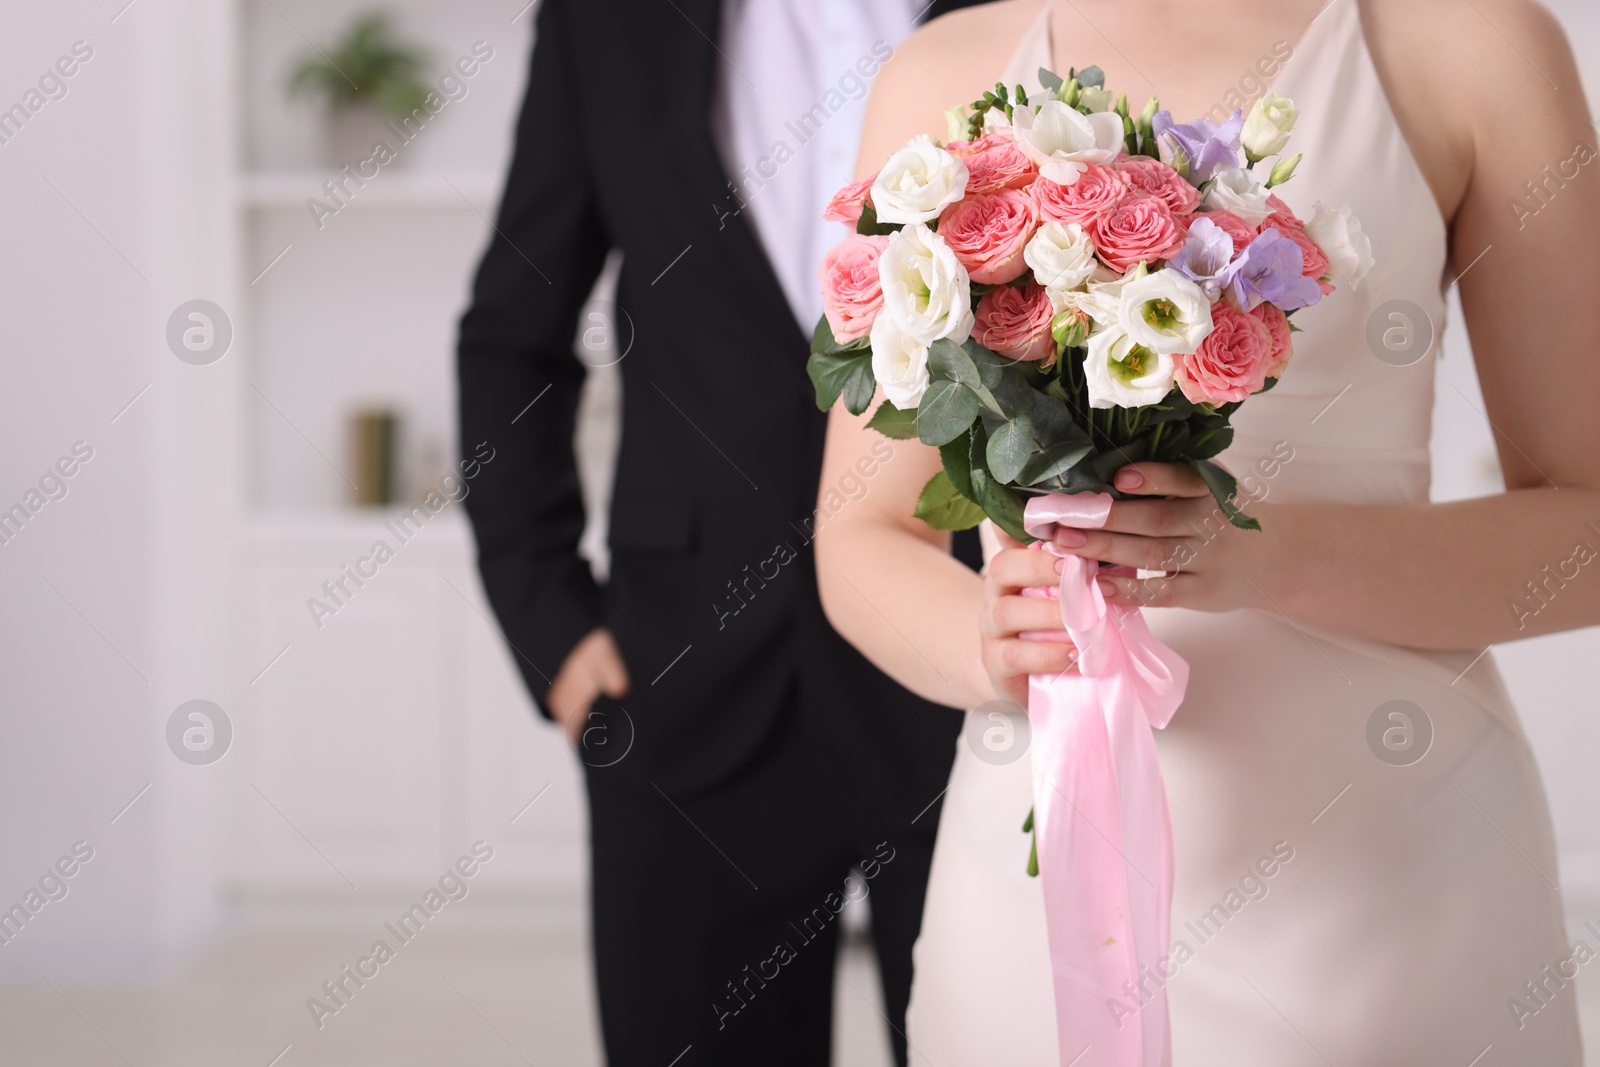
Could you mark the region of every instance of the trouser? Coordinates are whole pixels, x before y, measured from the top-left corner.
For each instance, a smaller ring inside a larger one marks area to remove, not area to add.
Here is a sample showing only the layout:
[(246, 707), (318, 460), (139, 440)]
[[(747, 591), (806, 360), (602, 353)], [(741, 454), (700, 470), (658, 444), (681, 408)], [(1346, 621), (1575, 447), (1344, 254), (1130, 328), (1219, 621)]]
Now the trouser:
[[(910, 992), (912, 946), (919, 930), (938, 810), (901, 829), (883, 829), (866, 813), (846, 809), (828, 789), (796, 709), (789, 707), (751, 760), (725, 782), (690, 797), (670, 797), (652, 785), (618, 775), (614, 766), (587, 769), (591, 816), (593, 936), (602, 1027), (609, 1067), (697, 1067), (711, 1065), (820, 1067), (830, 1060), (835, 965), (844, 899), (865, 887), (895, 1060), (905, 1066), (904, 1016)], [(854, 890), (846, 887), (852, 868), (862, 875)]]

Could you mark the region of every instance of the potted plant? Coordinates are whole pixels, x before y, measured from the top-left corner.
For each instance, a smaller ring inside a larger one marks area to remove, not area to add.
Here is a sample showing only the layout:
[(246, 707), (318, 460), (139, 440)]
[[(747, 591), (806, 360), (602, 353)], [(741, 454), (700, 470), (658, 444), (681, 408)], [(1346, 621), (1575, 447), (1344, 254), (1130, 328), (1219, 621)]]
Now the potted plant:
[(333, 165), (347, 164), (370, 153), (374, 143), (382, 139), (394, 147), (397, 137), (386, 129), (385, 122), (402, 119), (421, 107), (429, 90), (423, 75), (427, 65), (427, 52), (397, 39), (387, 13), (373, 12), (361, 15), (339, 39), (322, 48), (313, 47), (298, 60), (287, 82), (290, 94), (320, 97), (327, 111), (326, 144)]

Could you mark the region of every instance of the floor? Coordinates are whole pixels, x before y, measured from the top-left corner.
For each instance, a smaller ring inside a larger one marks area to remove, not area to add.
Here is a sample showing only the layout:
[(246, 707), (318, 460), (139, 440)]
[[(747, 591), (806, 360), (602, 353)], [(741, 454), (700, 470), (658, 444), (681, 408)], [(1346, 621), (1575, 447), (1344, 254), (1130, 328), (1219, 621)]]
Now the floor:
[[(371, 932), (365, 928), (315, 935), (254, 934), (228, 940), (168, 981), (147, 986), (0, 985), (0, 1062), (9, 1067), (356, 1067), (600, 1067), (585, 948), (577, 938), (479, 933), (423, 937), (404, 947), (318, 1029), (305, 1002), (319, 993), (330, 949), (352, 962), (363, 953)], [(871, 954), (855, 946), (841, 954), (835, 1041), (836, 1067), (887, 1067), (889, 1056)], [(1586, 1034), (1600, 1035), (1600, 981), (1586, 971), (1578, 979)], [(1600, 1067), (1600, 1056), (1592, 1046), (1587, 1064)]]
[[(473, 934), (418, 938), (404, 947), (337, 1012), (316, 1025), (305, 1001), (320, 994), (329, 956), (352, 963), (367, 950), (372, 931), (363, 929), (313, 936), (259, 935), (233, 938), (160, 986), (0, 985), (0, 1063), (10, 1067), (318, 1067), (600, 1067), (586, 950), (578, 939)], [(834, 1059), (837, 1067), (888, 1067), (890, 1058), (871, 954), (853, 947), (840, 955)]]

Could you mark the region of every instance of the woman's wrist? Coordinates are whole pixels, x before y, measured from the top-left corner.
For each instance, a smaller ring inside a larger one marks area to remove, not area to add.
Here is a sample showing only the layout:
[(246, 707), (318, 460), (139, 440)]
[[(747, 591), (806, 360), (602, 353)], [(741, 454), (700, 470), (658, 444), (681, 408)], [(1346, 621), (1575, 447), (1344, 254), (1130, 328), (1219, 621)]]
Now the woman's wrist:
[(1307, 518), (1314, 518), (1315, 509), (1306, 506), (1263, 503), (1251, 506), (1248, 512), (1260, 522), (1261, 531), (1240, 531), (1248, 546), (1239, 572), (1247, 580), (1241, 592), (1242, 606), (1274, 608), (1292, 615), (1297, 606), (1298, 584), (1295, 580), (1295, 560), (1305, 558), (1300, 545)]

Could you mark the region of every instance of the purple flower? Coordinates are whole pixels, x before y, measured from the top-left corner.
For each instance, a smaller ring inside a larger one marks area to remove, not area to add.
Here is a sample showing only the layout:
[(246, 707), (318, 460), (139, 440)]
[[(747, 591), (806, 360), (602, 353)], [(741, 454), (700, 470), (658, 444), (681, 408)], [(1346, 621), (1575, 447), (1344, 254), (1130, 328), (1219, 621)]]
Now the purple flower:
[[(1174, 124), (1170, 112), (1163, 110), (1152, 116), (1152, 131), (1157, 141), (1162, 160), (1180, 171), (1193, 185), (1198, 186), (1211, 177), (1220, 167), (1239, 167), (1240, 141), (1245, 122), (1241, 111), (1235, 110), (1229, 119), (1219, 125), (1203, 117), (1188, 124)], [(1186, 171), (1180, 163), (1188, 165)]]
[(1203, 215), (1195, 218), (1189, 228), (1184, 246), (1166, 265), (1180, 274), (1199, 284), (1209, 298), (1214, 299), (1232, 281), (1234, 254), (1233, 240), (1229, 234)]
[(1321, 299), (1321, 289), (1315, 280), (1304, 277), (1304, 258), (1300, 247), (1293, 241), (1282, 236), (1276, 228), (1267, 228), (1256, 237), (1229, 268), (1228, 293), (1241, 309), (1248, 311), (1263, 302), (1270, 302), (1285, 312), (1315, 304)]

